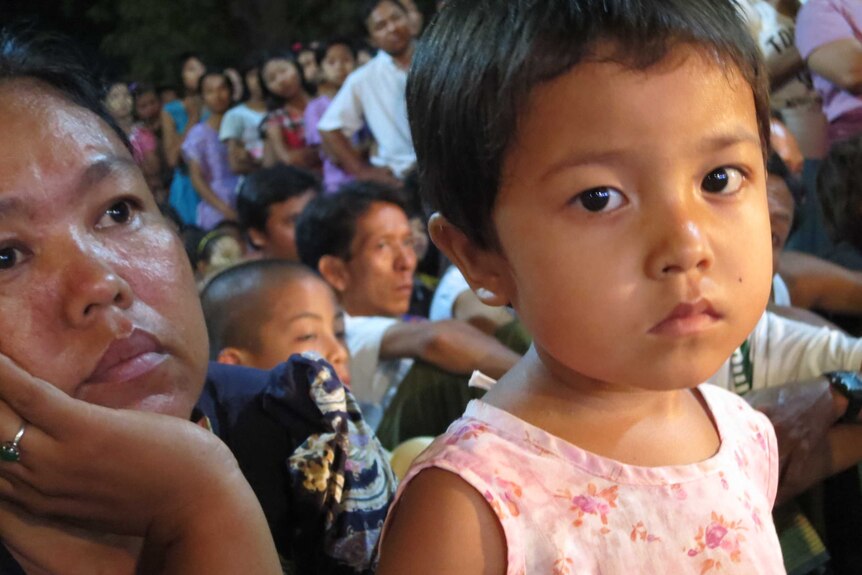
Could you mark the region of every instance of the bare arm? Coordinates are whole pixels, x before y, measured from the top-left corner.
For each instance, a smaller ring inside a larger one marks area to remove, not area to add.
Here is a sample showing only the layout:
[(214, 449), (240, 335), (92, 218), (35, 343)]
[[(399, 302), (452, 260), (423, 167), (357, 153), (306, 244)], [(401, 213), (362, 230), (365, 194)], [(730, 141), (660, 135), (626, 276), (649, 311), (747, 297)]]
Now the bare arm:
[(315, 148), (305, 147), (294, 149), (289, 149), (284, 143), (281, 132), (280, 126), (275, 122), (269, 122), (266, 127), (266, 138), (265, 147), (269, 153), (265, 153), (264, 160), (264, 166), (269, 167), (279, 162), (303, 168), (316, 168), (319, 164), (319, 157)]
[(231, 171), (237, 174), (249, 174), (260, 166), (258, 163), (245, 148), (241, 141), (232, 138), (227, 140), (228, 154), (228, 160)]
[(376, 181), (393, 186), (400, 187), (401, 183), (389, 170), (372, 166), (364, 160), (359, 151), (355, 150), (346, 136), (339, 130), (328, 131), (320, 130), (319, 134), (325, 151), (343, 170), (360, 180)]
[(221, 213), (229, 220), (237, 220), (238, 216), (235, 210), (222, 200), (212, 189), (204, 177), (200, 165), (194, 161), (188, 161), (190, 177), (194, 188), (202, 199), (211, 205)]
[(500, 523), (483, 496), (471, 486), (455, 475), (439, 469), (428, 469), (419, 473), (410, 483), (393, 511), (388, 530), (382, 542), (378, 575), (409, 574), (414, 575), (503, 575), (507, 570), (506, 542)]
[(179, 162), (180, 156), (180, 149), (183, 141), (182, 137), (178, 132), (172, 116), (164, 108), (161, 113), (161, 124), (163, 127), (163, 144), (165, 157), (168, 164), (171, 168), (175, 168)]
[(777, 436), (780, 463), (779, 502), (789, 499), (828, 477), (862, 461), (862, 425), (835, 425), (847, 408), (847, 400), (839, 393), (833, 391), (824, 377), (809, 381), (789, 384), (752, 392), (744, 396), (750, 405), (766, 414), (774, 426)]
[(481, 302), (472, 290), (465, 290), (456, 299), (452, 307), (453, 317), (474, 326), (489, 335), (493, 335), (498, 329), (511, 322), (514, 318), (511, 312), (506, 308), (489, 306)]
[(385, 332), (380, 349), (380, 359), (387, 359), (405, 357), (412, 357), (421, 359), (446, 371), (461, 374), (469, 374), (474, 370), (478, 370), (493, 378), (500, 378), (521, 358), (497, 340), (474, 327), (458, 320), (446, 321), (411, 323), (402, 322), (394, 325)]
[(808, 254), (790, 251), (782, 253), (780, 263), (780, 271), (782, 278), (786, 281), (794, 306), (810, 309), (817, 309), (839, 313), (862, 314), (862, 273), (853, 271), (833, 263)]
[(852, 37), (835, 41), (818, 48), (811, 53), (808, 59), (808, 65), (810, 69), (845, 90), (854, 93), (862, 92), (862, 42)]

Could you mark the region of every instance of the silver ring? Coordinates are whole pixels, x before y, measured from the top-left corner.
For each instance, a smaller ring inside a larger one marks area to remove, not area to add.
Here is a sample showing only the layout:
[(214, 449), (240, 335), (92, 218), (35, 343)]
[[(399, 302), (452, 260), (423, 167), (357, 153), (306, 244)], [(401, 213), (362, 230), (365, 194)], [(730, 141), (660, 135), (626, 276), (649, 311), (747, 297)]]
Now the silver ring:
[(20, 461), (20, 449), (19, 445), (25, 431), (26, 423), (22, 422), (21, 426), (12, 441), (3, 442), (0, 446), (0, 460), (11, 462), (16, 462)]

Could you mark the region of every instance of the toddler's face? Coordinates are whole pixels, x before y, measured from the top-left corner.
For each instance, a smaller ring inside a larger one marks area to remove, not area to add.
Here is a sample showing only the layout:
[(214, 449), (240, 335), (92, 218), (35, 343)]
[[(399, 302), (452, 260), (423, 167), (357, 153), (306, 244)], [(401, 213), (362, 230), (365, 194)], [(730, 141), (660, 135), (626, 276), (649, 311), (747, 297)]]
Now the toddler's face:
[(495, 258), (501, 271), (498, 289), (511, 302), (531, 332), (544, 364), (561, 377), (582, 376), (624, 388), (661, 389), (691, 387), (710, 377), (753, 328), (764, 309), (770, 291), (770, 232), (765, 189), (765, 174), (752, 90), (736, 70), (724, 69), (691, 48), (677, 48), (665, 62), (642, 73), (611, 63), (585, 63), (533, 91), (513, 144), (504, 163), (502, 184), (493, 215), (502, 250)]

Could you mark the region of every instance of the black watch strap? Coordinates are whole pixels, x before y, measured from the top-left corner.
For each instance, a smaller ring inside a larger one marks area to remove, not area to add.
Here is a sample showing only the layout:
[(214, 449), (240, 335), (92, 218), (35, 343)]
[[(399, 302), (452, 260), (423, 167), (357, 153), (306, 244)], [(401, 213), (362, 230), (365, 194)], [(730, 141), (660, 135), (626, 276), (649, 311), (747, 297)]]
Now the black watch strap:
[(859, 414), (862, 409), (862, 380), (857, 372), (849, 371), (835, 371), (824, 374), (833, 389), (837, 391), (847, 398), (848, 402), (848, 406), (844, 414), (839, 420), (842, 423), (855, 423)]

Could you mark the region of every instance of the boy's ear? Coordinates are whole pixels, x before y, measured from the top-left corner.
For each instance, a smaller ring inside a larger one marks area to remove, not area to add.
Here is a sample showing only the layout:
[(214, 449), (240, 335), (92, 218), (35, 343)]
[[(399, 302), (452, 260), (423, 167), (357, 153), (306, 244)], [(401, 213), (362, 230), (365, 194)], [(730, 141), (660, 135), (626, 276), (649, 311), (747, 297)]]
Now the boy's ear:
[(498, 252), (476, 246), (461, 230), (450, 223), (438, 212), (431, 216), (428, 224), (430, 236), (439, 249), (459, 268), (473, 291), (482, 303), (491, 306), (509, 306), (511, 298), (508, 292), (507, 269), (504, 259)]
[(246, 351), (239, 348), (232, 347), (228, 347), (221, 350), (216, 358), (216, 362), (221, 364), (234, 365), (249, 366), (253, 364), (249, 359)]
[(350, 275), (345, 261), (335, 256), (329, 255), (325, 255), (318, 261), (318, 271), (323, 278), (339, 295), (343, 293), (348, 289), (350, 282)]
[(262, 231), (255, 228), (248, 228), (247, 231), (248, 238), (250, 242), (256, 249), (261, 250), (265, 248), (267, 241), (266, 235)]

